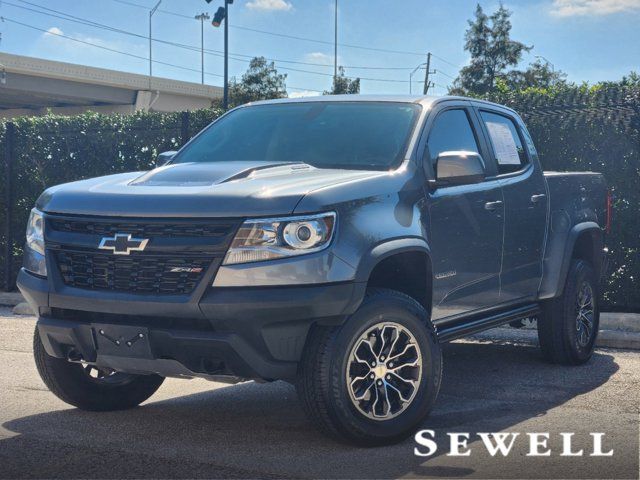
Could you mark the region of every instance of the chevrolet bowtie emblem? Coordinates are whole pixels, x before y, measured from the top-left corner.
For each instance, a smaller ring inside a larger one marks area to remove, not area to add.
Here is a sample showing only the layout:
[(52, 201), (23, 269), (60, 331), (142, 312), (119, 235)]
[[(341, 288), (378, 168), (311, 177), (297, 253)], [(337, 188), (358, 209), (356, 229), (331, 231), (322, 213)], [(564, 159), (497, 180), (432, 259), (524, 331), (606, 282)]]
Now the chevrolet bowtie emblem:
[(121, 255), (129, 255), (131, 251), (143, 251), (148, 243), (149, 239), (142, 239), (132, 238), (132, 234), (122, 234), (118, 233), (111, 237), (103, 237), (99, 245), (98, 249), (111, 250), (114, 254)]

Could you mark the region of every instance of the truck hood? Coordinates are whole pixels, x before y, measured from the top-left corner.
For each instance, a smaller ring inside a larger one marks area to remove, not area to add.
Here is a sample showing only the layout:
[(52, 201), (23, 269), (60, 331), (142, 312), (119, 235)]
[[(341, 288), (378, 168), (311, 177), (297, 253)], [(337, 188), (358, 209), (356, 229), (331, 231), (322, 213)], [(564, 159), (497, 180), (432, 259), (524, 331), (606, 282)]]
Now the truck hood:
[(148, 172), (135, 172), (119, 174), (73, 182), (49, 188), (39, 198), (36, 205), (40, 210), (51, 213), (115, 216), (174, 217), (239, 217), (290, 214), (305, 195), (314, 190), (345, 182), (350, 182), (381, 175), (385, 172), (354, 170), (319, 169), (304, 163), (248, 162), (233, 161), (229, 162), (175, 164), (157, 168)]

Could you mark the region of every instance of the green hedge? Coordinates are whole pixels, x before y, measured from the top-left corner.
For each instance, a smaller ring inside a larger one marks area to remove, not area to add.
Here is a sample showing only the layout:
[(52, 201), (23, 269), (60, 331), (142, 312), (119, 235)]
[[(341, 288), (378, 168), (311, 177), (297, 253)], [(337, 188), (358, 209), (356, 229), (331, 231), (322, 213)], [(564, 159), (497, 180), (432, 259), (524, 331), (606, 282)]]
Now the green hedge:
[[(523, 115), (535, 140), (545, 170), (590, 170), (603, 172), (616, 197), (613, 231), (608, 243), (612, 253), (612, 274), (605, 288), (604, 301), (608, 309), (640, 311), (640, 219), (638, 215), (640, 204), (640, 87), (605, 86), (596, 88), (576, 88), (559, 91), (500, 92), (493, 96), (494, 100), (511, 106)], [(48, 186), (78, 179), (132, 170), (145, 170), (152, 166), (157, 153), (176, 148), (219, 115), (219, 110), (204, 110), (190, 113), (149, 113), (130, 116), (89, 114), (73, 117), (50, 116), (18, 119), (15, 123), (16, 135), (13, 155), (14, 165), (14, 266), (19, 268), (24, 228), (29, 211), (40, 192)], [(4, 191), (7, 181), (0, 184), (0, 226), (5, 222)], [(5, 125), (0, 123), (0, 153), (5, 151)], [(3, 266), (4, 247), (0, 245), (0, 273)]]

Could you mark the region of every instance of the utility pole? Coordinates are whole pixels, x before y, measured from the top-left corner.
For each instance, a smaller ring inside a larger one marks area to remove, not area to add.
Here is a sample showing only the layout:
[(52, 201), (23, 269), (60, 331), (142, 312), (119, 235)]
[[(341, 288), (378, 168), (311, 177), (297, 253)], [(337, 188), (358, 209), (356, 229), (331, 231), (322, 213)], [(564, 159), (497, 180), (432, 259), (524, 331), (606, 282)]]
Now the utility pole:
[(210, 17), (207, 13), (202, 13), (195, 16), (195, 19), (201, 21), (201, 83), (204, 84), (204, 21), (210, 19)]
[(435, 70), (433, 71), (430, 70), (431, 56), (431, 52), (427, 52), (427, 58), (425, 74), (425, 80), (423, 90), (423, 95), (427, 95), (430, 87), (433, 86), (429, 79), (430, 74), (436, 74)]
[(149, 12), (149, 90), (151, 90), (152, 68), (152, 18), (154, 14), (160, 5), (163, 0), (159, 0), (156, 4)]
[(336, 85), (338, 68), (337, 64), (338, 62), (337, 57), (338, 59), (338, 4), (338, 0), (335, 0), (334, 19), (334, 86)]

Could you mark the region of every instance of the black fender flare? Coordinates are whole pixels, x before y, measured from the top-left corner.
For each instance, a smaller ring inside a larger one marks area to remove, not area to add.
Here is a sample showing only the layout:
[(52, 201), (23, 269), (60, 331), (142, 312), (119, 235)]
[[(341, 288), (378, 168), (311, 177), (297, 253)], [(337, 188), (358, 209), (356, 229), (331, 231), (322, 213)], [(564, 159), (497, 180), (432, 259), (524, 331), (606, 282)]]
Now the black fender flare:
[(566, 239), (564, 242), (564, 248), (559, 248), (551, 238), (547, 246), (551, 251), (545, 252), (544, 267), (539, 297), (541, 299), (547, 299), (557, 297), (562, 295), (564, 287), (572, 259), (573, 252), (577, 241), (580, 236), (586, 233), (592, 233), (596, 240), (593, 253), (595, 261), (593, 266), (598, 277), (600, 273), (603, 244), (603, 239), (602, 230), (596, 222), (588, 221), (574, 225), (566, 235)]
[(376, 245), (363, 256), (358, 265), (355, 278), (356, 282), (367, 282), (376, 265), (386, 258), (390, 257), (396, 254), (415, 251), (421, 252), (426, 254), (430, 262), (431, 256), (431, 252), (427, 243), (423, 238), (415, 237), (406, 237), (402, 238), (397, 238), (385, 241)]

